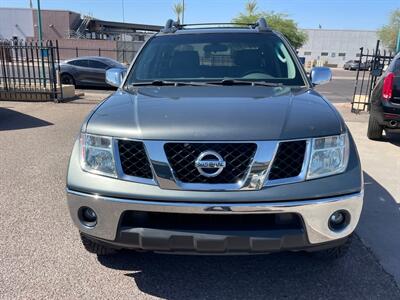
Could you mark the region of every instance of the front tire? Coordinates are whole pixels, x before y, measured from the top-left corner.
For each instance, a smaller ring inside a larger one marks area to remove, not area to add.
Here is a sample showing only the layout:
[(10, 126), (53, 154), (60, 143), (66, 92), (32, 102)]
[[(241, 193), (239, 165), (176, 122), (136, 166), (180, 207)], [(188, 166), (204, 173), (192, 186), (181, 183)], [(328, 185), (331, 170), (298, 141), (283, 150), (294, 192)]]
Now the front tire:
[(81, 240), (83, 245), (87, 251), (91, 253), (96, 254), (99, 256), (108, 256), (117, 253), (117, 250), (103, 245), (96, 242), (87, 237), (82, 233), (80, 233)]
[(368, 138), (372, 140), (381, 140), (382, 138), (383, 132), (383, 128), (374, 117), (370, 115), (367, 134)]

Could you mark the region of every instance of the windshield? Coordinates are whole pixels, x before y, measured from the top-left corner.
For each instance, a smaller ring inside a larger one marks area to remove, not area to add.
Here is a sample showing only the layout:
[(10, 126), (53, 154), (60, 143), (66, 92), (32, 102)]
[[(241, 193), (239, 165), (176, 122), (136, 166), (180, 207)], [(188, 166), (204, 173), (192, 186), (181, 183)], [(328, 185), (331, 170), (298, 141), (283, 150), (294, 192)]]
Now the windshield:
[(292, 56), (281, 39), (274, 34), (246, 33), (211, 33), (209, 34), (182, 34), (159, 36), (152, 38), (138, 56), (128, 77), (127, 84), (136, 84), (142, 82), (161, 81), (187, 81), (214, 82), (229, 79), (249, 81), (259, 81), (301, 86), (305, 84), (300, 72), (296, 65)]

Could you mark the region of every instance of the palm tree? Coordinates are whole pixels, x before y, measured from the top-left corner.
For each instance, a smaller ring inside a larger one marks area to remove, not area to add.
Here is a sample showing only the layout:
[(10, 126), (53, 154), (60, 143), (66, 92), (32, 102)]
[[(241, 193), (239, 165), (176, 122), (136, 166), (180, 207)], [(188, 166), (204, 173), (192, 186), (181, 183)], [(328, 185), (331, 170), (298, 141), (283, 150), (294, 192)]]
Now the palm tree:
[(263, 12), (259, 12), (258, 9), (257, 0), (250, 0), (246, 2), (245, 7), (245, 12), (241, 13), (231, 21), (233, 21), (233, 23), (244, 23), (248, 24), (255, 23), (259, 18), (263, 16)]
[(258, 8), (257, 7), (257, 1), (255, 0), (251, 0), (247, 2), (245, 6), (246, 11), (248, 16), (252, 16), (255, 15), (256, 12)]
[(180, 22), (180, 18), (183, 12), (184, 8), (182, 3), (180, 2), (173, 4), (173, 10), (177, 18), (177, 22), (179, 23)]

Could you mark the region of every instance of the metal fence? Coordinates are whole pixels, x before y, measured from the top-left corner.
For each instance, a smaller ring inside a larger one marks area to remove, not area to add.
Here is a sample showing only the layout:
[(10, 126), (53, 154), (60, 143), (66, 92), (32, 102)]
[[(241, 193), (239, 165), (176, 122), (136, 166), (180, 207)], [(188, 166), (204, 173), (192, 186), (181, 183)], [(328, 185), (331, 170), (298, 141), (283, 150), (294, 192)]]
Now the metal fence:
[(390, 63), (394, 56), (394, 54), (385, 50), (381, 51), (380, 48), (380, 42), (378, 39), (375, 50), (371, 51), (364, 51), (364, 48), (360, 48), (360, 52), (358, 60), (358, 65), (355, 84), (351, 112), (357, 113), (370, 110), (370, 99), (372, 91), (374, 88), (378, 78), (379, 78), (385, 69)]
[(62, 100), (62, 90), (58, 79), (59, 59), (59, 55), (58, 44), (51, 41), (41, 42), (28, 42), (4, 40), (0, 42), (0, 100), (27, 101), (55, 101), (57, 102)]

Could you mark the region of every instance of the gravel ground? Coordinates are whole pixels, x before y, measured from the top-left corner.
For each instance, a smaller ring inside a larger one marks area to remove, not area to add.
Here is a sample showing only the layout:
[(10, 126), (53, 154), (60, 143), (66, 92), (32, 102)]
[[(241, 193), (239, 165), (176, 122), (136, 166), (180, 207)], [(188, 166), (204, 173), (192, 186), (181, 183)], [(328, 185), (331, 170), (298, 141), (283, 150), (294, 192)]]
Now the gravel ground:
[(77, 230), (70, 219), (65, 200), (65, 175), (70, 152), (81, 122), (96, 101), (87, 100), (64, 104), (0, 102), (0, 299), (97, 299), (101, 298), (140, 299), (164, 298), (169, 299), (250, 299), (254, 298), (339, 299), (378, 299), (400, 299), (400, 291), (392, 277), (385, 272), (371, 252), (356, 237), (348, 256), (334, 262), (324, 262), (299, 253), (258, 256), (182, 256), (128, 252), (116, 257), (105, 259), (87, 253), (81, 245)]

